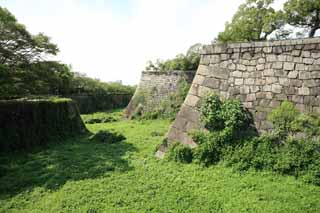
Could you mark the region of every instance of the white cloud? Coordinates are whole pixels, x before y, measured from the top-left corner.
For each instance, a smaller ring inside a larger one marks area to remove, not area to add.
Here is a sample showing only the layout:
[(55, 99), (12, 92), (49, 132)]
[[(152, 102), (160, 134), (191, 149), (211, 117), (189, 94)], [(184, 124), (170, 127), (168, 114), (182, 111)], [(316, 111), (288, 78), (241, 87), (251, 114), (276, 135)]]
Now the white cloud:
[[(124, 83), (134, 84), (138, 82), (147, 60), (159, 58), (169, 58), (184, 52), (194, 43), (210, 43), (219, 31), (223, 30), (225, 22), (230, 19), (238, 7), (245, 0), (131, 0), (132, 9), (125, 11), (114, 11), (107, 7), (100, 9), (89, 7), (79, 0), (30, 0), (26, 1), (20, 0), (0, 0), (0, 5), (7, 7), (18, 18), (19, 22), (24, 23), (32, 33), (43, 32), (50, 36), (59, 47), (61, 52), (57, 58), (65, 63), (73, 65), (75, 71), (85, 72), (90, 76), (99, 78), (105, 81), (123, 80)], [(104, 1), (94, 1), (99, 7)]]

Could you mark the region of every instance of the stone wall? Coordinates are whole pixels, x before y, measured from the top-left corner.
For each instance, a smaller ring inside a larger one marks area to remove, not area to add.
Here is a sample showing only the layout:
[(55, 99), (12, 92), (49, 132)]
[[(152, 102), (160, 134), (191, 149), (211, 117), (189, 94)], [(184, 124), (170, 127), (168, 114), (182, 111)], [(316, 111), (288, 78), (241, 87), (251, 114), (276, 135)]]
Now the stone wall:
[(141, 94), (149, 94), (143, 104), (146, 111), (155, 107), (159, 105), (161, 101), (168, 97), (173, 92), (177, 91), (178, 86), (178, 82), (184, 78), (190, 85), (194, 77), (196, 71), (170, 71), (166, 72), (152, 71), (146, 71), (142, 73), (140, 82), (137, 88), (135, 93), (126, 109), (125, 116), (130, 119), (139, 103), (142, 102), (141, 98)]
[(305, 39), (278, 41), (224, 44), (208, 45), (203, 48), (200, 64), (188, 95), (168, 133), (168, 141), (178, 141), (193, 146), (197, 146), (187, 134), (188, 131), (200, 128), (199, 115), (197, 108), (199, 101), (209, 92), (214, 92), (224, 99), (237, 99), (241, 101), (245, 107), (249, 109), (254, 116), (255, 124), (258, 130), (263, 131), (269, 130), (272, 126), (266, 119), (269, 112), (274, 108), (279, 106), (283, 100), (287, 100), (292, 101), (300, 111), (320, 113), (320, 38), (314, 38), (312, 39)]

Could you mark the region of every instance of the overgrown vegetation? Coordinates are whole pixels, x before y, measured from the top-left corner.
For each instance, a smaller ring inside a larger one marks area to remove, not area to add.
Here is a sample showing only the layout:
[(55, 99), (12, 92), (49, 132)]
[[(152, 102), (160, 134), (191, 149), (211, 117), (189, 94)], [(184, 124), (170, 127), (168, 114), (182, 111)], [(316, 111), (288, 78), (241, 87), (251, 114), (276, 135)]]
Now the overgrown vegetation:
[(191, 163), (193, 158), (193, 153), (190, 147), (187, 145), (182, 144), (178, 142), (171, 144), (170, 147), (170, 151), (168, 154), (167, 158), (174, 161), (184, 163)]
[(175, 58), (166, 60), (164, 61), (158, 59), (154, 64), (152, 61), (148, 61), (145, 70), (148, 71), (160, 71), (164, 72), (166, 71), (183, 70), (181, 71), (197, 70), (200, 60), (200, 51), (203, 45), (199, 44), (195, 44), (189, 48), (186, 55), (182, 54), (177, 55)]
[(191, 133), (194, 141), (198, 143), (198, 147), (192, 150), (192, 155), (185, 155), (185, 149), (181, 149), (171, 148), (170, 152), (174, 160), (184, 162), (191, 162), (190, 156), (193, 156), (193, 161), (207, 166), (221, 162), (233, 167), (241, 171), (250, 169), (261, 170), (267, 170), (286, 175), (291, 175), (301, 178), (309, 183), (320, 185), (320, 141), (319, 137), (320, 119), (315, 115), (302, 114), (296, 109), (292, 103), (284, 101), (280, 107), (272, 111), (268, 119), (273, 123), (274, 129), (271, 133), (267, 133), (259, 137), (252, 126), (252, 119), (250, 115), (242, 106), (239, 101), (231, 100), (221, 101), (217, 95), (210, 94), (204, 100), (200, 108), (201, 116), (201, 120), (206, 128), (210, 132), (198, 131)]
[[(89, 141), (88, 136), (78, 136), (67, 140), (60, 144), (51, 144), (45, 149), (27, 153), (0, 154), (0, 212), (146, 212), (300, 212), (317, 212), (320, 208), (319, 198), (320, 190), (318, 186), (307, 184), (290, 176), (286, 177), (268, 172), (259, 172), (249, 171), (245, 173), (238, 173), (221, 165), (204, 168), (196, 164), (183, 164), (161, 161), (154, 157), (153, 152), (157, 144), (161, 142), (170, 125), (171, 121), (159, 119), (139, 121), (135, 120), (96, 124), (88, 124), (87, 128), (94, 133), (99, 131), (112, 129), (123, 134), (127, 139), (121, 143), (107, 144)], [(157, 132), (158, 136), (150, 136), (151, 132)]]

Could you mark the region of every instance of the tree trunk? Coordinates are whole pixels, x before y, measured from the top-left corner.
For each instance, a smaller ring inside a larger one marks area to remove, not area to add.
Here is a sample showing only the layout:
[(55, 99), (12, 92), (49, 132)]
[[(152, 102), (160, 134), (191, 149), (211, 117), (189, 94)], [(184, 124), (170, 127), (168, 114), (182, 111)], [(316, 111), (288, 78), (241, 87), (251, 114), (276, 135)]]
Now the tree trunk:
[(315, 27), (311, 28), (311, 29), (309, 33), (309, 38), (310, 38), (314, 37), (317, 30), (320, 29), (320, 27)]

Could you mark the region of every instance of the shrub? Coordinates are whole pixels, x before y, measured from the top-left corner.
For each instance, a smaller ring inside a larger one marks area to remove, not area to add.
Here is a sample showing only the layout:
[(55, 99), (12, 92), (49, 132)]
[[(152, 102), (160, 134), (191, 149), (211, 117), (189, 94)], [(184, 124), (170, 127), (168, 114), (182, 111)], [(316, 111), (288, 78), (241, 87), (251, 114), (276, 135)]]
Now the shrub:
[[(273, 123), (275, 130), (269, 133), (259, 136), (255, 133), (251, 127), (252, 117), (241, 105), (238, 101), (231, 100), (221, 101), (215, 94), (209, 94), (204, 100), (200, 107), (201, 119), (204, 125), (210, 132), (196, 131), (190, 133), (194, 141), (198, 143), (198, 147), (192, 150), (192, 157), (194, 162), (208, 166), (222, 161), (228, 166), (232, 166), (237, 169), (243, 171), (252, 168), (256, 170), (267, 170), (286, 175), (292, 175), (296, 177), (301, 177), (304, 181), (315, 184), (320, 185), (320, 140), (319, 138), (320, 120), (318, 116), (299, 113), (295, 108), (293, 104), (289, 102), (285, 102), (279, 107), (273, 110), (268, 117)], [(295, 134), (300, 132), (305, 137), (299, 139)]]
[(170, 147), (168, 155), (168, 159), (171, 160), (178, 162), (185, 163), (191, 163), (192, 161), (192, 154), (193, 156), (192, 150), (189, 146), (185, 145), (182, 144), (177, 142), (177, 143), (172, 144)]
[(90, 140), (93, 141), (106, 143), (111, 144), (116, 143), (122, 141), (126, 139), (125, 136), (120, 133), (112, 131), (106, 130), (101, 130), (99, 131), (90, 137)]
[(272, 122), (275, 129), (285, 134), (293, 131), (292, 127), (292, 123), (295, 119), (299, 113), (299, 112), (291, 102), (285, 101), (279, 107), (272, 111), (270, 115), (268, 116), (268, 120), (270, 120)]
[(220, 131), (226, 128), (230, 128), (233, 132), (243, 128), (244, 129), (249, 127), (252, 122), (252, 118), (247, 110), (244, 109), (241, 104), (238, 100), (227, 100), (222, 102), (217, 95), (213, 94), (209, 94), (205, 99), (200, 107), (201, 119), (205, 126), (209, 131)]
[(202, 122), (202, 123), (206, 126), (204, 127), (210, 131), (222, 130), (224, 127), (223, 120), (221, 119), (220, 112), (222, 107), (222, 103), (220, 99), (217, 95), (211, 94), (209, 94), (205, 99), (201, 105), (200, 109), (201, 115), (200, 117)]

